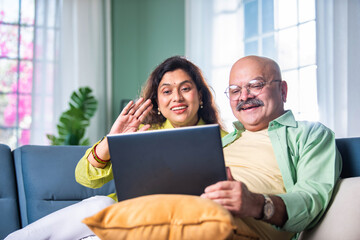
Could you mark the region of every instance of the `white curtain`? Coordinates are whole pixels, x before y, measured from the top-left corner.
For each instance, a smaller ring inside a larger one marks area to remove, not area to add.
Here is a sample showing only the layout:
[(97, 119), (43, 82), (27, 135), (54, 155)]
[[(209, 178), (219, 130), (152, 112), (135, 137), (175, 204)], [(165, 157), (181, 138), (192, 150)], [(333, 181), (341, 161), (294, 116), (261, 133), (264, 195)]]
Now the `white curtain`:
[(210, 75), (207, 75), (211, 72), (212, 48), (212, 40), (211, 40), (213, 24), (212, 17), (212, 8), (213, 0), (185, 0), (185, 42), (185, 46), (186, 56), (200, 68), (203, 72), (205, 78), (209, 81), (211, 81)]
[(320, 121), (335, 131), (336, 137), (360, 137), (360, 126), (359, 122), (360, 116), (360, 26), (360, 0), (317, 0), (317, 51), (318, 73), (318, 98), (320, 114)]
[(34, 46), (34, 59), (32, 95), (32, 115), (30, 140), (30, 144), (36, 144), (45, 145), (49, 143), (46, 137), (46, 134), (54, 134), (56, 130), (56, 122), (59, 118), (54, 115), (55, 111), (54, 97), (59, 96), (57, 89), (53, 88), (55, 83), (60, 81), (59, 75), (60, 33), (61, 9), (61, 0), (37, 0), (35, 10), (35, 23)]
[[(239, 0), (224, 1), (220, 0), (185, 0), (185, 46), (186, 56), (201, 69), (206, 80), (212, 88), (215, 101), (219, 108), (222, 120), (227, 131), (233, 131), (232, 122), (236, 120), (232, 113), (230, 106), (229, 101), (225, 95), (224, 91), (228, 85), (228, 78), (231, 66), (243, 52), (241, 48), (242, 35), (241, 32), (242, 23), (238, 14), (233, 10), (238, 8)], [(215, 21), (216, 12), (220, 9), (230, 9), (233, 13), (224, 18), (217, 18)]]
[[(90, 86), (98, 102), (98, 108), (95, 116), (91, 119), (91, 123), (87, 130), (87, 136), (93, 142), (105, 135), (108, 131), (111, 125), (111, 69), (110, 0), (62, 0), (62, 4), (57, 4), (61, 9), (59, 24), (60, 31), (58, 37), (54, 41), (58, 40), (58, 44), (54, 47), (59, 54), (55, 54), (55, 66), (53, 79), (42, 77), (42, 80), (34, 84), (33, 91), (37, 97), (38, 101), (33, 101), (33, 119), (31, 144), (47, 144), (46, 133), (51, 133), (57, 135), (56, 125), (62, 112), (69, 108), (68, 103), (72, 92), (80, 87)], [(49, 90), (42, 87), (49, 81), (54, 81), (51, 89), (52, 93), (45, 94), (43, 93)], [(46, 107), (47, 111), (44, 111), (44, 105), (50, 105)], [(44, 69), (43, 72), (49, 71), (49, 69)], [(45, 118), (48, 120), (36, 121)], [(45, 6), (47, 1), (43, 0)], [(52, 129), (48, 130), (50, 124)]]

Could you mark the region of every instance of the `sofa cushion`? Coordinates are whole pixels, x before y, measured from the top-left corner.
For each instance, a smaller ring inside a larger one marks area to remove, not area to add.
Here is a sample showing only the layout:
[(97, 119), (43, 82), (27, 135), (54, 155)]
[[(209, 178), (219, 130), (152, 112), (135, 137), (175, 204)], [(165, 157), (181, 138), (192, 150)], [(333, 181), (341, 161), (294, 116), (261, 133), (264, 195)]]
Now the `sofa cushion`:
[(12, 155), (11, 150), (7, 145), (0, 144), (0, 203), (0, 239), (4, 239), (8, 234), (20, 228), (20, 223), (18, 207), (18, 199), (17, 195), (15, 175), (14, 164)]
[(115, 204), (101, 211), (93, 216), (82, 220), (94, 233), (102, 239), (157, 239), (155, 240), (168, 239), (227, 239), (232, 236), (235, 226), (231, 214), (224, 208), (213, 201), (195, 196), (185, 195), (160, 195), (150, 195), (123, 201)]
[(14, 156), (19, 195), (19, 203), (21, 216), (22, 228), (42, 217), (62, 208), (78, 202), (86, 198), (97, 195), (107, 195), (116, 191), (112, 181), (99, 189), (93, 189), (87, 188), (77, 183), (75, 179), (75, 168), (78, 162), (83, 155), (88, 147), (82, 146), (45, 146), (25, 145), (14, 150)]
[(360, 229), (359, 225), (360, 219), (360, 177), (356, 177), (352, 178), (348, 178), (340, 180), (334, 193), (333, 201), (324, 217), (314, 229), (302, 233), (300, 239), (316, 240), (321, 239), (333, 240), (344, 239), (352, 240), (359, 239), (360, 233)]

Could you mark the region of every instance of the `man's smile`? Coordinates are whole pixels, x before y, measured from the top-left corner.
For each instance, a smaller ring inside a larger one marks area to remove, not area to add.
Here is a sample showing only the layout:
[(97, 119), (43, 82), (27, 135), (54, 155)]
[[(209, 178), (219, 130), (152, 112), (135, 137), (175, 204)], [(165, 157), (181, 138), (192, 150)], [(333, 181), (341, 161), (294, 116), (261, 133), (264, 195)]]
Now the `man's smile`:
[(259, 107), (259, 105), (254, 105), (256, 106), (245, 106), (239, 109), (241, 110), (239, 111), (243, 110), (247, 110)]

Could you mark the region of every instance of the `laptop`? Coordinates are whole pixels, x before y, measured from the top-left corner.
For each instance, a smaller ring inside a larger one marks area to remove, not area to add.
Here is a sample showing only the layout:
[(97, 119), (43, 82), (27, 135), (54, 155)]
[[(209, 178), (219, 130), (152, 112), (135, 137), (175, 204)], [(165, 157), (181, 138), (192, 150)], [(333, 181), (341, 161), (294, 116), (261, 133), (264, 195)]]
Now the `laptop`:
[(155, 194), (178, 194), (201, 195), (206, 187), (219, 181), (226, 180), (226, 171), (224, 161), (219, 125), (215, 124), (162, 130), (151, 130), (143, 132), (139, 132), (122, 134), (108, 135), (108, 141), (117, 196), (119, 201), (146, 195)]

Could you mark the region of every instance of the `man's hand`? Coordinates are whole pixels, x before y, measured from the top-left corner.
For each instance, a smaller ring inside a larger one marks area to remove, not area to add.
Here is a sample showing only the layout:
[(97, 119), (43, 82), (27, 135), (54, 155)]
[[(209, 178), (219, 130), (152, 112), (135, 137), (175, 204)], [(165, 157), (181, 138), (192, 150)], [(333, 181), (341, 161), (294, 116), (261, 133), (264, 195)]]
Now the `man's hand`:
[[(262, 213), (262, 208), (264, 201), (264, 197), (260, 194), (256, 194), (249, 191), (247, 187), (244, 183), (232, 180), (222, 181), (215, 184), (207, 187), (201, 197), (210, 199), (218, 203), (230, 211), (233, 215), (241, 217), (260, 217)], [(232, 179), (232, 175), (231, 178), (228, 175), (228, 179)]]
[[(254, 193), (248, 190), (247, 186), (243, 183), (239, 181), (235, 181), (233, 177), (229, 168), (226, 168), (228, 181), (221, 181), (215, 184), (209, 186), (205, 188), (204, 192), (201, 197), (210, 199), (218, 203), (231, 212), (234, 216), (241, 217), (253, 217), (259, 219), (263, 217), (263, 209), (265, 201), (264, 196), (261, 194)], [(286, 207), (283, 201), (280, 197), (275, 195), (270, 195), (271, 198), (274, 204), (275, 208), (275, 212), (272, 218), (267, 221), (272, 224), (282, 227), (286, 222), (288, 218)]]

